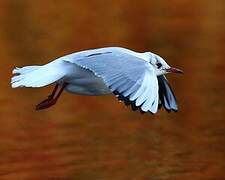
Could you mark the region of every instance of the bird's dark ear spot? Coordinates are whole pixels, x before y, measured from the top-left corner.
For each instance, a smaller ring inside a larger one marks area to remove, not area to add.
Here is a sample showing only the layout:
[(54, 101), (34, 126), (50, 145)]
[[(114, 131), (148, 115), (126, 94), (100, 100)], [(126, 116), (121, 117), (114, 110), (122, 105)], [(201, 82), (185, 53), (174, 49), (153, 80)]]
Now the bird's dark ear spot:
[(163, 65), (159, 62), (156, 63), (157, 68), (161, 68), (162, 66)]

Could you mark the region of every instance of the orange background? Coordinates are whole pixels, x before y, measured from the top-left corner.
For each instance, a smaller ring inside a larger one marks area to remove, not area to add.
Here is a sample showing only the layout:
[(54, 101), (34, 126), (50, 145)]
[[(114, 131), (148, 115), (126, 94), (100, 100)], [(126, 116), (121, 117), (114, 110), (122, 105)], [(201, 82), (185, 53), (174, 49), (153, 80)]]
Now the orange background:
[[(58, 1), (54, 0), (40, 1), (17, 0), (13, 1), (0, 0), (0, 106), (0, 179), (158, 179), (162, 180), (199, 179), (225, 179), (225, 173), (225, 100), (225, 80), (224, 76), (225, 64), (225, 26), (224, 22), (225, 14), (225, 1), (221, 0), (214, 1), (208, 0), (173, 0), (169, 1), (157, 0), (122, 1), (84, 0)], [(180, 68), (186, 73), (182, 76), (172, 75), (167, 76), (176, 94), (180, 109), (178, 113), (168, 113), (161, 111), (154, 115), (142, 115), (127, 108), (112, 96), (93, 97), (81, 96), (64, 93), (57, 105), (50, 109), (36, 113), (33, 107), (50, 93), (53, 87), (49, 87), (38, 89), (11, 89), (10, 85), (11, 71), (15, 66), (22, 66), (36, 64), (44, 64), (60, 56), (76, 51), (105, 46), (120, 46), (143, 52), (152, 51), (164, 57), (170, 65)]]

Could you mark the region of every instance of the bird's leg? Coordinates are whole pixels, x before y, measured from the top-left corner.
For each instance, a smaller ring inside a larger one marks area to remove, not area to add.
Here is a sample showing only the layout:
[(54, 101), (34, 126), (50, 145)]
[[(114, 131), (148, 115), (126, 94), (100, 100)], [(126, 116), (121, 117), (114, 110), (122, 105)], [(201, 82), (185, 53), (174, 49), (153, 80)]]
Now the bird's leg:
[(58, 93), (54, 99), (54, 97), (58, 88), (59, 85), (57, 84), (54, 89), (51, 95), (47, 96), (49, 97), (43, 101), (36, 106), (36, 110), (40, 110), (48, 108), (54, 105), (55, 103), (56, 105), (56, 103), (63, 91), (67, 85), (67, 83), (64, 83), (61, 88), (59, 92)]
[(64, 83), (59, 92), (54, 99), (57, 101), (65, 88), (67, 85), (67, 83)]
[(53, 99), (56, 93), (59, 86), (57, 83), (56, 86), (55, 85), (53, 92), (52, 90), (52, 94), (48, 96), (48, 99)]
[(53, 91), (52, 92), (47, 98), (47, 99), (44, 100), (35, 107), (37, 108), (38, 106), (45, 105), (43, 104), (47, 103), (54, 98), (55, 95), (59, 86), (60, 85), (56, 84)]

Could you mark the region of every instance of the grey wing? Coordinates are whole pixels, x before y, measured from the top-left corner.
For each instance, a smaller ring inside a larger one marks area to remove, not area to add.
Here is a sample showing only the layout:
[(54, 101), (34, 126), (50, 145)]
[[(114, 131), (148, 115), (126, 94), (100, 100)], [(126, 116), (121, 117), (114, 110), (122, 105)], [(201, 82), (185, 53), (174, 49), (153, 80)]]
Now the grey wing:
[(177, 103), (176, 98), (168, 81), (164, 75), (162, 75), (157, 77), (159, 86), (159, 109), (162, 105), (166, 110), (168, 112), (172, 111), (171, 110), (176, 112), (178, 111), (178, 107)]
[(156, 113), (158, 109), (158, 83), (156, 75), (154, 74), (154, 70), (149, 63), (135, 56), (131, 55), (127, 53), (115, 52), (110, 52), (108, 51), (104, 53), (104, 52), (89, 54), (87, 56), (79, 57), (73, 57), (63, 59), (68, 62), (74, 63), (84, 68), (92, 71), (96, 76), (101, 77), (112, 92), (121, 100), (127, 105), (131, 105), (133, 110), (139, 109), (144, 112)]

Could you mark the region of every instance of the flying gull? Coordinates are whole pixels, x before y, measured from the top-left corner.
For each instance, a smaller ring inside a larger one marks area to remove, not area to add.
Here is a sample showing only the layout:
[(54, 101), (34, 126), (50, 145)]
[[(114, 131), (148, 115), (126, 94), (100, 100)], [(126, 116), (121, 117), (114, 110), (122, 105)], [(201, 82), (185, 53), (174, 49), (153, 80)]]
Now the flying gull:
[(53, 92), (43, 101), (36, 106), (36, 110), (40, 110), (48, 108), (55, 104), (64, 90), (69, 91), (67, 92), (83, 95), (103, 95), (113, 93), (119, 100), (124, 102), (125, 105), (130, 106), (134, 110), (138, 110), (143, 113), (148, 112), (155, 114), (162, 106), (169, 112), (178, 110), (176, 98), (167, 79), (166, 79), (165, 74), (170, 73), (182, 73), (182, 71), (176, 68), (170, 67), (163, 58), (156, 54), (149, 52), (139, 53), (125, 48), (117, 47), (108, 47), (104, 48), (100, 48), (82, 51), (63, 56), (47, 64), (40, 66), (27, 66), (20, 68), (15, 68), (13, 71), (14, 76), (12, 77), (11, 82), (12, 88), (25, 87), (43, 87), (51, 84), (55, 85)]

